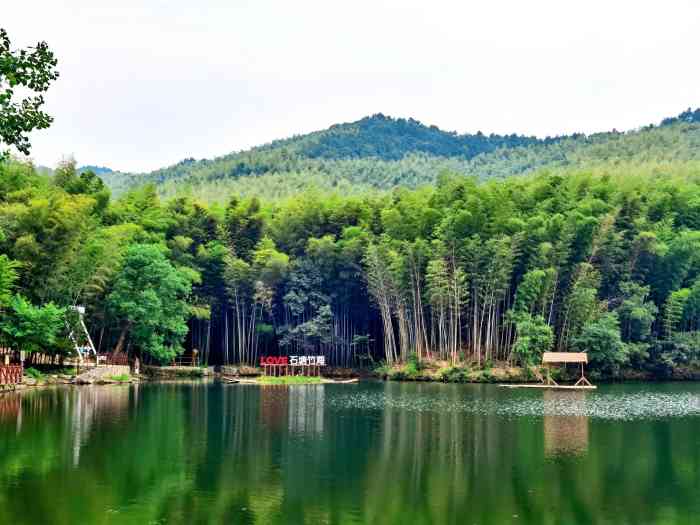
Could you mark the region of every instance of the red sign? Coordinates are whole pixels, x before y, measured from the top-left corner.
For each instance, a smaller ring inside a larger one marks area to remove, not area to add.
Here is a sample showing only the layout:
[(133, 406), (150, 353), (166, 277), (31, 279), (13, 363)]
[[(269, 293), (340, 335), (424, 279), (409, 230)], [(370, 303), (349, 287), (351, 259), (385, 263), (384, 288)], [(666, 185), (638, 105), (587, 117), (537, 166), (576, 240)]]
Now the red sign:
[(269, 365), (288, 365), (288, 356), (278, 356), (280, 357), (272, 356), (267, 356), (265, 357), (261, 357), (260, 361), (262, 366)]
[(260, 362), (261, 366), (277, 365), (302, 366), (319, 366), (326, 367), (326, 359), (324, 355), (316, 356), (294, 356), (265, 356), (260, 358)]

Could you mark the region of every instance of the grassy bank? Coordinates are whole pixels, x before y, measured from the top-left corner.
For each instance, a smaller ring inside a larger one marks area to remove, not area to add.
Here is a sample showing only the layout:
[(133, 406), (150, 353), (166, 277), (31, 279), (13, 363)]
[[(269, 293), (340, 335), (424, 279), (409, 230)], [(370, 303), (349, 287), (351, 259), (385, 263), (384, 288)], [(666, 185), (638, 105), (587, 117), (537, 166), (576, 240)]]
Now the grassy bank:
[(374, 369), (375, 375), (385, 380), (408, 381), (421, 381), (459, 383), (492, 383), (515, 382), (538, 382), (539, 367), (524, 368), (511, 366), (506, 363), (495, 363), (480, 367), (474, 364), (464, 363), (453, 365), (446, 361), (419, 361), (412, 359), (407, 362), (390, 366), (382, 365)]
[[(374, 376), (385, 380), (404, 381), (417, 381), (459, 383), (537, 383), (546, 372), (542, 366), (518, 367), (501, 362), (489, 363), (479, 366), (475, 363), (460, 363), (455, 366), (446, 361), (434, 361), (409, 359), (406, 363), (396, 364), (392, 366), (382, 365), (375, 368), (373, 372)], [(616, 376), (602, 375), (594, 370), (587, 370), (586, 374), (589, 379), (602, 382), (637, 381), (700, 381), (700, 367), (696, 365), (688, 365), (663, 374), (653, 370), (642, 371), (634, 369), (622, 369)], [(577, 367), (570, 366), (551, 368), (551, 376), (557, 381), (566, 382), (576, 382), (580, 373)]]

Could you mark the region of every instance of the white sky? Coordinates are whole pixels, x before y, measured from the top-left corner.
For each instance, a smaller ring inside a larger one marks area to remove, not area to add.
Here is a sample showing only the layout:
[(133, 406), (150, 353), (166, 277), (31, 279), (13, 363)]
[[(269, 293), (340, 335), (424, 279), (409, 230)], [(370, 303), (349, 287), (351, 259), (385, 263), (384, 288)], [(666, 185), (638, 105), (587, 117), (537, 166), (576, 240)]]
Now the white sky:
[(51, 129), (34, 133), (32, 157), (40, 164), (53, 165), (64, 156), (74, 155), (80, 164), (106, 165), (115, 169), (145, 171), (168, 165), (186, 157), (207, 158), (379, 112), (398, 117), (412, 117), (448, 130), (545, 135), (638, 127), (700, 105), (700, 70), (697, 53), (700, 48), (700, 3), (696, 0), (468, 0), (457, 1), (427, 0), (281, 0), (2, 0), (0, 26), (7, 28), (15, 48), (46, 39), (59, 58), (60, 78), (47, 94), (47, 109), (56, 119)]

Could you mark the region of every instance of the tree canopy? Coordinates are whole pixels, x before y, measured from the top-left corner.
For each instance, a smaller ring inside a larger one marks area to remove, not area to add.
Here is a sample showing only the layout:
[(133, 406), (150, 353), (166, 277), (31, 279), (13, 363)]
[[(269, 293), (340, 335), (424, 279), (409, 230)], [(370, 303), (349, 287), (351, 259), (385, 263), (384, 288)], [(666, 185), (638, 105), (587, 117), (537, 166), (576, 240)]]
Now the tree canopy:
[[(42, 93), (48, 90), (51, 83), (58, 78), (57, 60), (46, 42), (39, 42), (34, 47), (16, 50), (11, 48), (11, 42), (6, 30), (0, 28), (0, 142), (8, 146), (15, 146), (20, 153), (29, 154), (31, 145), (27, 134), (35, 129), (44, 129), (49, 127), (53, 118), (41, 110), (44, 103)], [(7, 151), (0, 151), (0, 154), (6, 155)]]
[(279, 201), (233, 196), (225, 206), (205, 204), (187, 195), (163, 201), (149, 184), (112, 199), (97, 177), (70, 164), (44, 175), (25, 163), (0, 163), (0, 254), (0, 297), (7, 306), (18, 293), (35, 305), (86, 305), (88, 326), (100, 351), (128, 351), (156, 361), (167, 361), (185, 349), (198, 349), (211, 363), (255, 362), (260, 354), (324, 353), (331, 364), (353, 365), (368, 357), (389, 362), (435, 359), (450, 363), (537, 362), (542, 351), (588, 349), (594, 368), (609, 375), (631, 367), (659, 374), (697, 362), (700, 319), (700, 237), (698, 168), (693, 161), (667, 163), (660, 179), (657, 164), (615, 163), (593, 169), (544, 170), (530, 176), (483, 182), (457, 174), (443, 173), (433, 187), (358, 195), (308, 191)]
[(127, 248), (120, 271), (116, 274), (113, 287), (106, 299), (109, 307), (117, 318), (122, 320), (123, 326), (117, 351), (121, 351), (120, 345), (128, 335), (138, 350), (149, 355), (162, 362), (170, 360), (181, 352), (181, 344), (188, 330), (186, 322), (189, 316), (188, 298), (190, 294), (193, 277), (191, 272), (175, 268), (168, 260), (161, 247), (149, 244), (135, 244)]

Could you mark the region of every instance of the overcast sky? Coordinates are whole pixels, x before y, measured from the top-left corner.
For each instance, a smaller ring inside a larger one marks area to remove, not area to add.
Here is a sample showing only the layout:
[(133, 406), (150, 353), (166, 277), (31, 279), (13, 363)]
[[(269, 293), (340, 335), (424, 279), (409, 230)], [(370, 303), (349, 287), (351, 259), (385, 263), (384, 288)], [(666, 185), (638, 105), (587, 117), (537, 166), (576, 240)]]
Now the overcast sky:
[(52, 166), (64, 156), (74, 155), (79, 164), (96, 164), (124, 170), (145, 171), (168, 165), (186, 157), (207, 158), (380, 112), (397, 117), (412, 117), (448, 130), (545, 135), (634, 128), (700, 105), (700, 3), (696, 0), (482, 0), (478, 1), (402, 0), (282, 0), (162, 0), (4, 0), (0, 24), (7, 29), (15, 48), (46, 40), (58, 56), (61, 76), (48, 93), (46, 108), (56, 119), (51, 129), (32, 134), (34, 161)]

